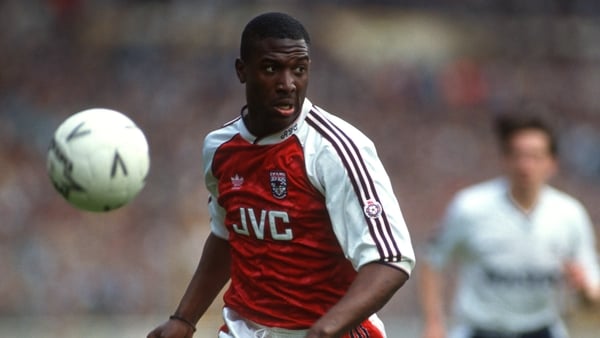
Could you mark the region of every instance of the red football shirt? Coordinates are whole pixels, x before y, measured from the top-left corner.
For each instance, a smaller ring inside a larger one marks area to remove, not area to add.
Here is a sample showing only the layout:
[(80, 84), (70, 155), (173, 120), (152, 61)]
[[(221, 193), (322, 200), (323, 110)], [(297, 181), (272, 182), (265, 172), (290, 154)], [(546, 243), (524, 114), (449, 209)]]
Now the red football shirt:
[(203, 153), (207, 187), (210, 193), (211, 226), (213, 233), (230, 241), (232, 260), (230, 286), (224, 297), (225, 305), (249, 320), (266, 326), (290, 329), (307, 329), (343, 296), (356, 275), (356, 269), (369, 262), (380, 261), (410, 272), (414, 263), (414, 255), (407, 230), (388, 178), (370, 141), (353, 127), (314, 106), (307, 100), (296, 123), (280, 133), (258, 140), (247, 131), (241, 118), (209, 134), (205, 140)]

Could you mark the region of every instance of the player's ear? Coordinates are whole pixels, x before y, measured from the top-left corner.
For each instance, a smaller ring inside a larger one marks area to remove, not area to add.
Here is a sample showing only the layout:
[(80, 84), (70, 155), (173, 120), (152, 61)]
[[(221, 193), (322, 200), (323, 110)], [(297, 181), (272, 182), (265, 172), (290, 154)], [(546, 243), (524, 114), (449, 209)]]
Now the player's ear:
[(243, 61), (239, 58), (237, 58), (235, 62), (235, 67), (237, 76), (241, 84), (246, 82), (245, 68), (245, 65)]

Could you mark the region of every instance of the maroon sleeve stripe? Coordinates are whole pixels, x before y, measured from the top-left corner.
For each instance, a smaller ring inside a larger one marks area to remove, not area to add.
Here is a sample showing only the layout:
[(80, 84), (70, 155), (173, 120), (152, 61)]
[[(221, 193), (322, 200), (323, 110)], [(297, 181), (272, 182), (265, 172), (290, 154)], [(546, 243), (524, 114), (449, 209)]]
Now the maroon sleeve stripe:
[[(307, 123), (332, 144), (347, 170), (352, 185), (361, 205), (366, 201), (370, 200), (379, 201), (373, 180), (354, 141), (349, 138), (347, 134), (322, 114), (321, 115), (316, 108), (309, 112), (306, 119)], [(395, 262), (400, 260), (401, 254), (393, 235), (390, 223), (384, 209), (380, 217), (372, 218), (365, 215), (369, 230), (379, 252), (381, 260), (389, 262)]]

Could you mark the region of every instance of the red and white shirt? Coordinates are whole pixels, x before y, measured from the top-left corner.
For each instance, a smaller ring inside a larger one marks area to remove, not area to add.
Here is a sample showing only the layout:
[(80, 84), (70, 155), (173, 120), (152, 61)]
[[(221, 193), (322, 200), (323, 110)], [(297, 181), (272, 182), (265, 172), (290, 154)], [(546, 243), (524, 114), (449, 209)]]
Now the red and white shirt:
[(361, 132), (346, 122), (314, 105), (306, 98), (301, 114), (295, 122), (284, 131), (258, 139), (248, 131), (241, 117), (207, 135), (204, 142), (203, 155), (206, 185), (210, 193), (211, 230), (217, 236), (229, 241), (232, 258), (230, 287), (224, 295), (225, 306), (248, 320), (265, 326), (296, 330), (308, 328), (344, 295), (360, 267), (371, 262), (381, 262), (410, 273), (414, 266), (415, 258), (408, 230), (388, 176), (371, 141)]

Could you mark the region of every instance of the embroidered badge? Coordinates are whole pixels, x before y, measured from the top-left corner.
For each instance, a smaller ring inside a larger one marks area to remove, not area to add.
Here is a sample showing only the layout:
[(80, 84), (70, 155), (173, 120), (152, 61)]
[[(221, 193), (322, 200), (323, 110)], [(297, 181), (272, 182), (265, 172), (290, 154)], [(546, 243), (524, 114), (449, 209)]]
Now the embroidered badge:
[(287, 181), (286, 172), (279, 170), (270, 171), (270, 183), (273, 197), (279, 199), (284, 199), (287, 195)]
[(376, 218), (380, 216), (381, 216), (383, 209), (381, 205), (378, 201), (374, 200), (367, 200), (364, 206), (363, 210), (365, 214), (368, 218)]
[(233, 189), (240, 189), (244, 181), (244, 178), (239, 176), (236, 172), (236, 174), (235, 176), (230, 178), (232, 183)]

